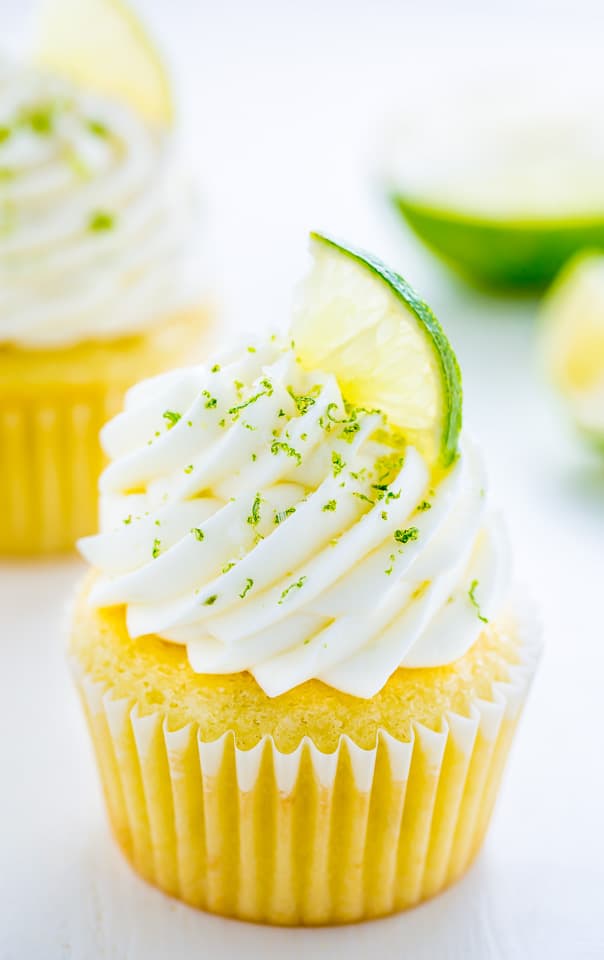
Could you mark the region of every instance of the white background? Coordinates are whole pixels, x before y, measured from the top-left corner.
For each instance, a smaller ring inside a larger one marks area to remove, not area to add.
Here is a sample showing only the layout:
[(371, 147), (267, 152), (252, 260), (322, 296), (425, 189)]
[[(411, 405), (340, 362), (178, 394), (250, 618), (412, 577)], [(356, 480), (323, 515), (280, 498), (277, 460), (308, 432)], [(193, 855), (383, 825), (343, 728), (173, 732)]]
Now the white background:
[[(63, 660), (61, 626), (64, 603), (81, 569), (77, 560), (0, 567), (0, 771), (0, 959), (5, 960), (216, 958), (223, 957), (408, 957), (414, 960), (520, 960), (604, 957), (604, 768), (600, 709), (604, 659), (604, 466), (577, 439), (540, 375), (535, 352), (535, 302), (524, 300), (503, 301), (470, 292), (451, 279), (402, 231), (382, 200), (375, 177), (384, 125), (393, 105), (402, 119), (462, 71), (478, 85), (494, 69), (506, 84), (565, 83), (600, 63), (604, 27), (596, 3), (508, 3), (499, 10), (477, 3), (329, 2), (198, 2), (146, 0), (142, 6), (163, 42), (178, 81), (187, 151), (203, 190), (210, 252), (207, 266), (229, 330), (283, 322), (293, 282), (304, 265), (305, 235), (311, 227), (328, 229), (379, 253), (401, 271), (431, 303), (457, 349), (465, 376), (466, 420), (485, 447), (493, 496), (508, 516), (519, 578), (528, 583), (542, 611), (547, 647), (485, 849), (469, 875), (450, 892), (407, 915), (354, 928), (314, 931), (264, 929), (208, 917), (167, 899), (134, 876), (114, 848), (105, 821), (89, 745)], [(0, 0), (0, 46), (16, 46), (29, 5)]]

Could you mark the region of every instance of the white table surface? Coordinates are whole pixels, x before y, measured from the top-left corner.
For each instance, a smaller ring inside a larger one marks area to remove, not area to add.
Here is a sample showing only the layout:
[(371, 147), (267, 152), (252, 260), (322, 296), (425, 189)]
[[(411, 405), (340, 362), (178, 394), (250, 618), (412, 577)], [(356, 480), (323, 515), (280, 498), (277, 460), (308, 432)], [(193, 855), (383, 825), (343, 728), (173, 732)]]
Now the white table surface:
[[(222, 6), (148, 0), (144, 5), (174, 61), (182, 89), (187, 148), (205, 193), (212, 266), (207, 269), (223, 307), (226, 331), (280, 322), (304, 259), (305, 231), (322, 226), (376, 250), (400, 269), (433, 305), (457, 348), (465, 376), (467, 421), (485, 447), (493, 496), (508, 516), (519, 579), (528, 583), (543, 613), (546, 652), (520, 732), (485, 849), (468, 876), (442, 897), (403, 916), (356, 927), (316, 931), (265, 929), (205, 916), (162, 896), (133, 875), (110, 840), (88, 740), (63, 659), (61, 626), (64, 604), (83, 566), (76, 560), (0, 566), (0, 701), (2, 716), (0, 799), (0, 959), (59, 960), (267, 957), (408, 957), (414, 960), (527, 960), (604, 957), (604, 763), (600, 741), (604, 632), (601, 613), (604, 566), (604, 465), (581, 445), (540, 376), (535, 355), (535, 302), (499, 301), (466, 290), (441, 271), (398, 227), (371, 179), (384, 104), (397, 101), (409, 110), (423, 92), (462, 68), (478, 79), (491, 63), (535, 77), (544, 64), (597, 62), (602, 35), (593, 4), (574, 5), (572, 20), (562, 4), (511, 4), (490, 19), (478, 3), (430, 4), (421, 14), (396, 1), (288, 4), (230, 2)], [(14, 45), (29, 5), (0, 0), (0, 42)]]

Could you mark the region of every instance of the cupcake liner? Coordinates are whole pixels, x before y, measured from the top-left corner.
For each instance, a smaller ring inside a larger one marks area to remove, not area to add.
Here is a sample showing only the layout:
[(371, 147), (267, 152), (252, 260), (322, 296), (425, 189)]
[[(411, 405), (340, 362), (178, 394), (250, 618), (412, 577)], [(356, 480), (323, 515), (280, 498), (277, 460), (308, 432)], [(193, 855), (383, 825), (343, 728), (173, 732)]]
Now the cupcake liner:
[(213, 742), (203, 742), (195, 725), (170, 731), (160, 711), (142, 716), (133, 701), (113, 698), (108, 688), (76, 670), (76, 679), (91, 730), (113, 830), (126, 856), (147, 880), (196, 907), (245, 920), (288, 925), (314, 925), (353, 922), (402, 910), (438, 893), (463, 873), (478, 851), (487, 827), (511, 740), (539, 657), (534, 624), (522, 631), (521, 664), (510, 667), (509, 681), (493, 683), (491, 700), (476, 700), (466, 717), (448, 712), (437, 731), (414, 723), (410, 742), (401, 742), (380, 730), (374, 749), (362, 749), (344, 735), (333, 753), (323, 753), (306, 737), (292, 754), (283, 754), (267, 735), (253, 749), (238, 749), (232, 731)]
[(143, 336), (84, 343), (63, 350), (7, 352), (4, 358), (0, 349), (0, 485), (0, 501), (6, 505), (0, 530), (0, 555), (25, 555), (53, 553), (72, 549), (77, 538), (97, 531), (98, 477), (105, 463), (98, 436), (102, 426), (122, 408), (125, 391), (135, 382), (202, 356), (211, 336), (211, 307), (202, 303), (198, 308), (175, 314)]
[(47, 390), (44, 397), (40, 391), (30, 396), (4, 393), (0, 394), (0, 449), (5, 467), (0, 473), (0, 500), (6, 506), (0, 528), (0, 554), (23, 555), (56, 552), (72, 548), (77, 537), (95, 530), (97, 518), (97, 484), (103, 461), (98, 435), (102, 425), (119, 410), (124, 392), (99, 386), (75, 390)]

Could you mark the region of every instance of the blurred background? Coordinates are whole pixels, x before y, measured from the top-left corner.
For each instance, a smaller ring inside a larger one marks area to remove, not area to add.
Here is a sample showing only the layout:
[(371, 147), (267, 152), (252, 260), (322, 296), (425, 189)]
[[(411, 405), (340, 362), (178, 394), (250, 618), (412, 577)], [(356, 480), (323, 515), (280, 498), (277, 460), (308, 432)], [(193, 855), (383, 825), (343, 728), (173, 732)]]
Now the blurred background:
[[(97, 837), (104, 826), (90, 759), (57, 641), (64, 597), (81, 569), (77, 561), (0, 567), (0, 608), (21, 648), (46, 630), (37, 668), (56, 681), (52, 704), (57, 725), (43, 731), (15, 726), (17, 736), (40, 737), (40, 768), (24, 769), (15, 750), (10, 753), (0, 819), (10, 870), (0, 871), (0, 957), (162, 957), (179, 942), (182, 957), (196, 956), (201, 937), (211, 956), (253, 955), (332, 956), (337, 948), (362, 958), (381, 945), (384, 957), (397, 957), (404, 942), (414, 958), (587, 958), (604, 956), (601, 896), (604, 885), (604, 833), (600, 819), (604, 764), (598, 739), (604, 647), (600, 597), (604, 572), (604, 458), (579, 436), (564, 405), (544, 376), (537, 340), (538, 293), (498, 295), (469, 286), (439, 263), (409, 230), (386, 197), (384, 172), (393, 135), (407, 127), (419, 138), (449, 121), (454, 89), (499, 90), (512, 105), (538, 94), (554, 113), (562, 101), (599, 131), (604, 123), (604, 15), (601, 3), (511, 0), (504, 4), (340, 0), (204, 2), (193, 0), (137, 0), (136, 5), (161, 44), (171, 66), (181, 110), (181, 137), (201, 193), (207, 253), (202, 268), (228, 334), (286, 323), (294, 284), (305, 268), (307, 232), (321, 228), (373, 251), (402, 273), (431, 305), (456, 348), (464, 374), (466, 423), (485, 448), (492, 498), (507, 514), (519, 580), (528, 584), (543, 615), (547, 650), (485, 854), (462, 886), (413, 914), (360, 930), (293, 933), (247, 929), (192, 914), (142, 886)], [(0, 49), (19, 53), (26, 45), (31, 1), (0, 0)], [(19, 717), (23, 665), (9, 636), (7, 664), (0, 681), (7, 717)], [(60, 771), (53, 765), (52, 743), (57, 735), (74, 739)], [(595, 197), (604, 197), (604, 167), (594, 179)], [(439, 168), (447, 168), (447, 139), (439, 143)], [(48, 787), (40, 803), (38, 787), (40, 773)], [(52, 790), (59, 773), (69, 790)]]

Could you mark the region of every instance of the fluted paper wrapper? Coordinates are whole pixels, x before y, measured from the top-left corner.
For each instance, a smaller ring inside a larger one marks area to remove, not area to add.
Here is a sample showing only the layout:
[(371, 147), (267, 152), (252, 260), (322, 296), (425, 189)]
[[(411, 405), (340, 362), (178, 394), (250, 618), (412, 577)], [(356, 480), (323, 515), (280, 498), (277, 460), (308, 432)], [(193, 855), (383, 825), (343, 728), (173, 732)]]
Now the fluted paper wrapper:
[(476, 700), (467, 716), (447, 713), (438, 732), (415, 723), (410, 742), (400, 742), (382, 730), (373, 749), (361, 749), (344, 735), (334, 753), (321, 753), (307, 737), (292, 754), (283, 754), (267, 736), (251, 749), (239, 750), (231, 732), (212, 742), (203, 742), (195, 725), (169, 731), (160, 712), (143, 716), (130, 700), (112, 698), (111, 691), (81, 674), (76, 678), (92, 733), (112, 827), (124, 853), (146, 880), (198, 908), (251, 921), (290, 925), (336, 924), (362, 920), (402, 910), (438, 893), (463, 873), (479, 849), (488, 824), (508, 751), (537, 661), (539, 643), (527, 634), (523, 640), (521, 665), (511, 667), (509, 681), (494, 683), (491, 700)]
[(99, 385), (60, 392), (28, 396), (0, 394), (0, 447), (3, 468), (0, 472), (0, 500), (5, 506), (0, 532), (0, 554), (23, 555), (56, 552), (71, 549), (79, 536), (93, 532), (97, 525), (98, 478), (104, 463), (98, 434), (103, 424), (120, 409), (124, 391), (107, 389)]
[[(97, 530), (98, 479), (105, 462), (98, 437), (101, 427), (122, 408), (126, 390), (138, 380), (202, 356), (208, 341), (211, 315), (208, 307), (200, 308), (174, 315), (142, 337), (81, 345), (84, 355), (72, 361), (75, 369), (70, 368), (66, 351), (59, 366), (44, 358), (44, 351), (33, 351), (31, 361), (34, 372), (41, 366), (39, 377), (20, 379), (11, 369), (9, 357), (0, 368), (0, 501), (4, 505), (0, 528), (0, 555), (26, 555), (52, 553), (73, 549), (76, 539)], [(27, 369), (27, 350), (19, 354), (23, 369)]]

